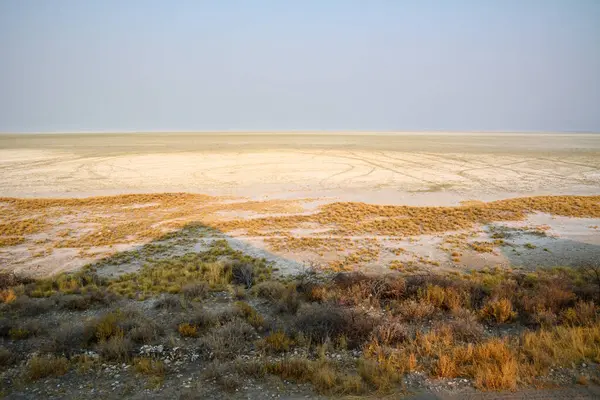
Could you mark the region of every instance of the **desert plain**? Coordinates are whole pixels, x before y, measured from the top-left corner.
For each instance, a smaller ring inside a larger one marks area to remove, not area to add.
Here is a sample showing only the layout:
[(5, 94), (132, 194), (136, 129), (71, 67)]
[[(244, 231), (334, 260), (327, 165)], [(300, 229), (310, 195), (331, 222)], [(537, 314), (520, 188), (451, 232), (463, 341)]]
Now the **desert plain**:
[(60, 398), (208, 399), (372, 397), (426, 399), (593, 399), (600, 394), (600, 134), (492, 133), (244, 133), (0, 134), (0, 395), (15, 399)]
[[(526, 197), (571, 195), (588, 196), (600, 195), (600, 136), (595, 134), (481, 133), (133, 133), (125, 134), (0, 135), (0, 195), (24, 200), (14, 203), (3, 201), (0, 211), (4, 225), (31, 218), (41, 225), (30, 235), (17, 233), (4, 241), (0, 254), (2, 268), (38, 276), (78, 269), (85, 264), (120, 251), (136, 249), (192, 222), (213, 227), (235, 245), (275, 261), (282, 270), (298, 270), (307, 264), (342, 270), (396, 268), (480, 268), (509, 265), (527, 267), (573, 265), (600, 259), (600, 219), (596, 208), (587, 213), (548, 213), (549, 208), (521, 209), (527, 214), (512, 218), (453, 220), (441, 227), (360, 228), (384, 217), (375, 209), (360, 217), (359, 204), (420, 207), (474, 207), (489, 202)], [(347, 207), (345, 218), (356, 219), (354, 228), (341, 231), (335, 222), (306, 216), (318, 214), (325, 207)], [(46, 207), (27, 208), (27, 199), (34, 201), (47, 198), (61, 199), (74, 198), (82, 200), (68, 207), (55, 200)], [(86, 205), (86, 197), (150, 194), (157, 195), (107, 199), (106, 204)], [(186, 193), (190, 201), (170, 202), (164, 193)], [(273, 217), (289, 218), (281, 227), (268, 221)], [(548, 198), (548, 202), (562, 204), (567, 198)], [(120, 265), (121, 271), (130, 270), (128, 265)], [(306, 221), (291, 221), (301, 215)]]

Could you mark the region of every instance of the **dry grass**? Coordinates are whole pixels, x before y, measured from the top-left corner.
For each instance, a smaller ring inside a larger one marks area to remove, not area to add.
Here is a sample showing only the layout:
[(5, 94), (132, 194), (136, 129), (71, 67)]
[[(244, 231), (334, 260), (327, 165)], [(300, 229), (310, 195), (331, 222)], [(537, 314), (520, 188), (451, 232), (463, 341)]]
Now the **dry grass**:
[(278, 331), (270, 334), (257, 342), (257, 347), (268, 353), (278, 353), (287, 352), (294, 341), (290, 338), (282, 331)]
[[(382, 235), (393, 238), (474, 228), (478, 224), (485, 224), (495, 221), (509, 221), (522, 220), (530, 212), (545, 212), (555, 215), (582, 217), (600, 217), (600, 196), (545, 196), (505, 200), (487, 203), (473, 202), (455, 207), (428, 207), (382, 206), (359, 203), (333, 203), (322, 206), (314, 214), (268, 216), (273, 213), (288, 214), (301, 211), (301, 201), (223, 202), (222, 198), (191, 194), (172, 193), (167, 194), (129, 195), (75, 199), (28, 199), (0, 198), (0, 221), (0, 245), (8, 248), (23, 243), (38, 247), (32, 234), (45, 233), (44, 252), (34, 251), (31, 256), (38, 255), (45, 258), (56, 247), (72, 247), (85, 250), (93, 247), (99, 251), (94, 257), (110, 254), (110, 246), (117, 244), (147, 243), (157, 239), (175, 241), (192, 240), (191, 232), (195, 229), (215, 228), (222, 231), (274, 237), (266, 240), (276, 251), (310, 251), (322, 255), (326, 252), (352, 251), (342, 259), (334, 261), (329, 267), (337, 271), (349, 270), (378, 260), (382, 244), (348, 238), (359, 235)], [(289, 229), (306, 228), (323, 228), (327, 231), (315, 236), (290, 236)], [(227, 215), (237, 212), (250, 212), (260, 216), (254, 218), (230, 219)], [(474, 245), (482, 251), (491, 251), (499, 242)], [(459, 262), (459, 257), (453, 257), (454, 262)]]
[(516, 317), (516, 313), (513, 309), (512, 302), (508, 299), (504, 298), (502, 299), (489, 301), (482, 309), (481, 312), (482, 317), (488, 320), (498, 323), (504, 323), (510, 321)]
[(33, 381), (52, 376), (60, 376), (65, 374), (69, 368), (69, 364), (67, 359), (63, 357), (47, 356), (34, 356), (27, 364), (26, 376), (29, 380)]
[(179, 334), (183, 337), (197, 337), (198, 335), (198, 330), (197, 326), (187, 323), (183, 323), (178, 326), (178, 330)]
[(419, 235), (472, 228), (476, 224), (481, 224), (497, 221), (512, 221), (524, 219), (528, 212), (544, 212), (555, 215), (582, 217), (600, 217), (600, 196), (540, 196), (535, 197), (504, 200), (487, 203), (463, 205), (456, 207), (422, 207), (369, 205), (364, 203), (334, 203), (323, 206), (317, 213), (311, 215), (272, 217), (222, 222), (216, 224), (217, 228), (227, 231), (238, 229), (245, 229), (258, 231), (300, 228), (304, 224), (315, 224), (331, 227), (336, 234), (348, 236), (359, 234), (372, 234), (398, 236)]
[(189, 296), (193, 294), (191, 285), (195, 285), (194, 293), (204, 295), (208, 288), (204, 286), (198, 293), (199, 286), (204, 282), (213, 289), (222, 289), (232, 282), (233, 276), (232, 263), (224, 261), (224, 259), (236, 261), (250, 267), (257, 276), (256, 281), (268, 279), (271, 273), (271, 266), (263, 259), (252, 258), (232, 249), (225, 240), (219, 240), (214, 242), (208, 251), (200, 253), (190, 253), (183, 256), (178, 256), (147, 264), (139, 271), (121, 276), (109, 284), (109, 289), (119, 294), (131, 297), (140, 297), (144, 298), (150, 295), (160, 293), (178, 293), (186, 289)]
[(600, 324), (597, 323), (588, 327), (572, 327), (558, 326), (549, 330), (545, 329), (539, 331), (524, 333), (522, 340), (522, 350), (525, 357), (525, 361), (536, 375), (547, 373), (548, 369), (553, 366), (569, 366), (573, 363), (578, 363), (586, 361), (600, 362)]
[(363, 394), (366, 388), (360, 376), (342, 373), (334, 366), (326, 362), (318, 361), (312, 361), (305, 358), (285, 358), (280, 361), (272, 362), (267, 364), (267, 372), (281, 377), (282, 379), (294, 381), (299, 383), (310, 382), (318, 393), (333, 395), (356, 395)]
[(25, 237), (21, 236), (7, 236), (3, 237), (0, 237), (0, 247), (4, 247), (15, 246), (25, 242)]
[(164, 377), (166, 368), (163, 361), (147, 357), (136, 357), (133, 361), (133, 365), (136, 372), (148, 376), (155, 376)]

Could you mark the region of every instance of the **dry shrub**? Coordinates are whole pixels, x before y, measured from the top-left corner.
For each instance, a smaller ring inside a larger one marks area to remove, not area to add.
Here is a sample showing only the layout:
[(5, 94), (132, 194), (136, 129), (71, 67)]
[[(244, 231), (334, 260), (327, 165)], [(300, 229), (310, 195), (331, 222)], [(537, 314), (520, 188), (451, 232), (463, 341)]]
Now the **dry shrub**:
[(372, 297), (378, 300), (397, 300), (403, 297), (406, 291), (406, 283), (403, 278), (394, 274), (386, 274), (384, 276), (363, 281), (358, 285), (367, 286)]
[(402, 319), (406, 321), (420, 321), (432, 316), (435, 311), (434, 307), (431, 303), (427, 302), (422, 302), (414, 300), (407, 300), (402, 302), (393, 304), (393, 310), (394, 314), (396, 314)]
[(58, 327), (52, 334), (49, 346), (49, 350), (55, 353), (62, 354), (69, 357), (79, 352), (81, 348), (92, 340), (91, 331), (85, 329), (84, 325), (79, 323), (65, 322)]
[(474, 315), (470, 313), (465, 313), (445, 323), (451, 330), (454, 338), (461, 341), (474, 343), (479, 341), (483, 338), (485, 330), (483, 326), (479, 323)]
[(188, 323), (183, 323), (178, 326), (178, 330), (179, 334), (183, 337), (197, 337), (198, 335), (198, 330), (196, 326)]
[(299, 383), (307, 382), (311, 379), (314, 369), (314, 363), (305, 358), (293, 357), (291, 358), (285, 358), (279, 361), (269, 363), (265, 366), (268, 373), (280, 376), (283, 380), (293, 380)]
[(447, 371), (451, 371), (454, 364), (455, 371), (452, 374), (456, 376), (468, 376), (474, 378), (476, 388), (483, 390), (511, 390), (516, 387), (518, 368), (518, 362), (514, 351), (511, 349), (506, 341), (497, 338), (478, 344), (452, 348), (450, 354), (444, 354), (451, 359), (444, 358), (445, 367)]
[(22, 295), (10, 303), (5, 305), (7, 309), (16, 313), (21, 317), (28, 316), (36, 316), (47, 312), (52, 309), (55, 305), (55, 300), (47, 298), (34, 299), (36, 298), (31, 298), (25, 295)]
[(262, 329), (265, 325), (265, 321), (263, 317), (250, 305), (245, 302), (239, 301), (235, 303), (236, 308), (241, 312), (243, 318), (252, 326), (257, 329)]
[(332, 340), (343, 335), (347, 338), (350, 347), (358, 346), (369, 336), (373, 328), (376, 324), (374, 320), (364, 313), (356, 312), (348, 309), (329, 305), (311, 304), (304, 306), (299, 310), (294, 323), (295, 328), (304, 335), (317, 343), (323, 343), (328, 340)]
[(558, 283), (554, 280), (545, 280), (537, 284), (524, 295), (520, 301), (521, 308), (528, 314), (534, 314), (540, 310), (547, 310), (557, 314), (559, 314), (563, 308), (573, 303), (575, 299), (575, 295), (571, 289), (562, 287), (564, 283)]
[(107, 313), (93, 320), (88, 324), (87, 329), (91, 331), (98, 342), (106, 341), (107, 340), (114, 336), (123, 337), (124, 333), (123, 329), (119, 326), (119, 322), (122, 320), (123, 316), (121, 312), (117, 310), (117, 311)]
[(154, 304), (154, 308), (159, 309), (175, 310), (182, 309), (183, 307), (181, 300), (177, 295), (169, 294), (165, 294), (156, 300)]
[(401, 381), (403, 370), (398, 368), (392, 360), (391, 358), (381, 357), (377, 359), (359, 359), (358, 372), (363, 380), (381, 394), (389, 393), (393, 388), (397, 384)]
[(550, 328), (556, 325), (558, 319), (557, 315), (553, 312), (549, 310), (543, 309), (539, 309), (534, 312), (531, 316), (533, 322), (543, 328)]
[(340, 272), (335, 275), (332, 279), (332, 283), (341, 289), (346, 289), (352, 286), (358, 285), (370, 279), (364, 274), (360, 272)]
[(364, 393), (365, 388), (359, 376), (343, 374), (338, 371), (331, 365), (325, 362), (311, 361), (305, 358), (293, 357), (295, 358), (285, 358), (279, 361), (268, 363), (266, 367), (267, 372), (281, 377), (282, 379), (294, 381), (298, 383), (310, 382), (318, 393), (322, 393), (332, 395), (354, 395)]
[[(186, 323), (190, 325), (195, 327), (199, 331), (205, 331), (214, 326), (219, 322), (219, 317), (212, 312), (202, 309), (198, 309), (187, 315), (182, 319), (181, 324)], [(221, 315), (221, 321), (225, 322), (234, 319), (236, 313), (234, 316), (228, 317), (224, 317), (224, 315)]]
[(586, 360), (596, 360), (600, 359), (600, 348), (598, 344), (600, 336), (600, 324), (596, 324), (588, 327), (572, 327), (558, 326), (551, 329), (524, 333), (522, 341), (522, 350), (527, 359), (526, 363), (538, 374), (546, 373), (551, 366), (569, 366), (573, 363), (577, 363)]
[(259, 297), (272, 301), (278, 300), (282, 298), (286, 290), (286, 286), (280, 282), (276, 281), (266, 281), (258, 284), (254, 286), (254, 293)]
[(516, 313), (513, 309), (512, 303), (509, 299), (504, 298), (497, 300), (489, 300), (484, 306), (481, 310), (481, 314), (484, 319), (494, 322), (499, 323), (503, 323), (508, 322), (512, 320), (516, 317)]
[(372, 338), (385, 345), (393, 346), (399, 344), (408, 340), (412, 336), (410, 331), (407, 325), (397, 322), (390, 322), (388, 323), (384, 323), (376, 327), (373, 332)]
[(237, 372), (231, 370), (230, 366), (218, 361), (210, 363), (203, 374), (205, 379), (212, 379), (219, 387), (222, 390), (229, 393), (237, 391), (241, 384), (241, 379)]
[(567, 324), (573, 326), (591, 326), (596, 323), (598, 316), (598, 307), (592, 302), (578, 301), (574, 307), (564, 310), (560, 318)]
[(29, 380), (33, 381), (51, 376), (59, 376), (63, 375), (68, 371), (69, 365), (68, 360), (63, 357), (57, 357), (49, 355), (47, 356), (35, 356), (27, 362), (26, 375)]
[(136, 357), (133, 361), (133, 365), (136, 372), (145, 375), (150, 376), (154, 376), (163, 377), (165, 374), (165, 366), (162, 360), (159, 360), (148, 357)]
[(514, 389), (516, 385), (518, 366), (517, 360), (514, 354), (510, 349), (505, 341), (498, 339), (492, 339), (492, 340), (475, 346), (473, 353), (473, 366), (474, 370), (475, 386), (480, 389), (489, 390), (499, 390)]
[(200, 339), (201, 343), (201, 348), (205, 350), (209, 358), (224, 359), (231, 359), (242, 353), (249, 342), (254, 338), (255, 334), (253, 327), (243, 320), (236, 319), (223, 325), (210, 330), (206, 336)]
[(182, 286), (182, 292), (185, 299), (190, 300), (198, 300), (203, 299), (207, 297), (210, 291), (209, 285), (205, 282), (196, 282), (198, 283), (189, 284)]
[(8, 333), (9, 337), (13, 340), (20, 340), (27, 339), (30, 335), (31, 337), (31, 332), (27, 329), (22, 327), (14, 327), (10, 329)]
[(119, 336), (112, 336), (107, 340), (101, 341), (97, 346), (98, 351), (102, 357), (106, 360), (110, 361), (125, 362), (129, 360), (133, 351), (133, 345), (130, 339)]
[(16, 356), (8, 349), (4, 347), (0, 347), (0, 369), (7, 367), (13, 364), (16, 360)]
[(128, 332), (127, 337), (136, 343), (143, 344), (147, 344), (151, 343), (159, 338), (163, 331), (162, 327), (152, 320), (144, 319), (128, 321), (131, 325), (131, 326), (125, 328)]
[(286, 287), (282, 297), (277, 304), (277, 308), (279, 312), (285, 312), (295, 314), (300, 307), (301, 301), (298, 295), (297, 289), (295, 284), (291, 284)]
[(13, 289), (2, 289), (4, 290), (0, 290), (0, 302), (6, 304), (8, 304), (14, 302), (17, 298), (17, 297)]
[(293, 340), (287, 336), (284, 332), (279, 331), (270, 334), (257, 342), (257, 346), (264, 351), (270, 353), (278, 353), (287, 352), (292, 344), (293, 344)]
[(457, 376), (457, 369), (456, 361), (449, 356), (444, 354), (440, 354), (437, 361), (436, 365), (434, 369), (434, 376), (438, 377), (447, 378), (453, 378)]
[(0, 272), (0, 290), (3, 290), (20, 285), (26, 284), (32, 282), (32, 280), (28, 278), (18, 276), (13, 272), (6, 272), (2, 271), (4, 272)]
[(232, 283), (239, 284), (244, 286), (248, 289), (253, 286), (254, 280), (254, 266), (249, 263), (245, 263), (238, 260), (233, 260), (231, 265), (232, 277)]
[(305, 290), (307, 300), (311, 302), (322, 302), (326, 300), (328, 295), (328, 289), (325, 285), (315, 284), (310, 286)]
[(469, 302), (469, 293), (464, 290), (457, 287), (450, 286), (446, 287), (440, 287), (442, 286), (428, 284), (426, 288), (419, 297), (423, 301), (428, 302), (437, 308), (453, 311), (460, 309), (463, 305), (467, 305)]

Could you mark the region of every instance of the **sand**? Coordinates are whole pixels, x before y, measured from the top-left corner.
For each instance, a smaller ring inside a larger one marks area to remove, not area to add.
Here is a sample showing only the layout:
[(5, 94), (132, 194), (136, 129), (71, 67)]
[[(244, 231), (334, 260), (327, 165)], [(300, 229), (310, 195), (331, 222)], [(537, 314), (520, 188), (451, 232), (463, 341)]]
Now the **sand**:
[(144, 192), (187, 192), (250, 197), (254, 199), (324, 197), (340, 200), (392, 204), (431, 205), (450, 205), (469, 199), (490, 200), (527, 195), (552, 194), (596, 194), (600, 192), (600, 135), (586, 134), (335, 134), (223, 134), (214, 134), (8, 135), (0, 135), (0, 193), (5, 196), (25, 197), (36, 196), (65, 197)]

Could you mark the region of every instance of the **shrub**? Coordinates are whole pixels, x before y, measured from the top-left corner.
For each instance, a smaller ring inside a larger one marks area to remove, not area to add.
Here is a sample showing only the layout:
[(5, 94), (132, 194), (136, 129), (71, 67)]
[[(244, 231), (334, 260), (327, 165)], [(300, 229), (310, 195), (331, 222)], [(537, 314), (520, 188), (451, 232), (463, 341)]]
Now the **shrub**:
[(249, 263), (245, 263), (235, 260), (232, 264), (231, 268), (232, 272), (232, 282), (236, 284), (242, 285), (248, 288), (252, 287), (254, 280), (254, 266)]
[(498, 300), (491, 300), (487, 302), (481, 310), (481, 314), (484, 319), (498, 323), (504, 323), (510, 321), (516, 317), (516, 311), (514, 313), (511, 301), (505, 298)]
[(183, 308), (180, 298), (176, 295), (169, 294), (165, 294), (155, 301), (154, 308), (159, 309), (163, 309), (174, 310)]
[(494, 339), (474, 347), (473, 357), (475, 386), (480, 389), (497, 390), (511, 390), (516, 388), (518, 366), (516, 358), (508, 346), (506, 342), (498, 339)]
[(480, 341), (484, 336), (484, 328), (476, 319), (474, 315), (467, 315), (449, 321), (445, 323), (452, 332), (454, 338), (466, 342), (474, 343)]
[(184, 297), (188, 300), (193, 300), (202, 299), (206, 298), (210, 291), (209, 285), (205, 282), (197, 282), (199, 283), (190, 284), (183, 286), (182, 290)]
[(594, 324), (597, 320), (597, 313), (598, 309), (593, 302), (578, 301), (574, 307), (564, 310), (562, 314), (562, 319), (566, 324), (574, 326), (590, 326)]
[(18, 327), (14, 327), (9, 330), (9, 337), (13, 340), (22, 340), (27, 338), (31, 335), (30, 331), (24, 328)]
[(205, 379), (211, 379), (223, 390), (227, 392), (233, 392), (237, 390), (241, 385), (240, 378), (236, 372), (232, 372), (228, 365), (222, 363), (217, 361), (210, 364), (206, 369), (203, 375)]
[(457, 366), (455, 360), (451, 359), (448, 355), (440, 354), (437, 361), (436, 365), (434, 369), (434, 375), (438, 377), (449, 378), (453, 378), (457, 376)]
[(65, 374), (68, 370), (69, 365), (67, 359), (63, 357), (57, 357), (48, 355), (50, 356), (35, 356), (27, 362), (26, 374), (27, 378), (33, 381), (51, 376), (60, 376)]
[(133, 361), (134, 370), (138, 373), (149, 376), (154, 376), (163, 377), (165, 374), (165, 366), (163, 361), (154, 359), (147, 357), (136, 357)]
[(80, 348), (87, 343), (89, 343), (93, 338), (91, 330), (86, 330), (82, 324), (67, 322), (60, 325), (52, 334), (49, 346), (49, 350), (55, 353), (62, 354), (69, 357), (77, 353)]
[(88, 327), (89, 330), (93, 331), (93, 335), (99, 343), (100, 342), (105, 341), (115, 336), (120, 337), (124, 337), (124, 331), (118, 324), (122, 319), (122, 314), (119, 310), (102, 315), (92, 321)]
[(255, 328), (260, 329), (264, 327), (265, 323), (264, 318), (251, 306), (245, 302), (239, 301), (235, 303), (236, 307), (241, 313), (243, 317), (251, 325)]
[(213, 328), (205, 337), (201, 338), (201, 347), (208, 353), (209, 357), (213, 357), (217, 359), (229, 359), (233, 358), (241, 353), (249, 341), (253, 339), (254, 335), (254, 331), (253, 327), (241, 319), (236, 319), (219, 327)]
[(332, 278), (332, 282), (337, 286), (342, 289), (347, 289), (347, 288), (361, 283), (370, 280), (364, 273), (360, 272), (339, 272)]
[(9, 366), (13, 364), (16, 360), (16, 358), (14, 354), (8, 349), (4, 347), (0, 347), (0, 368), (8, 367)]
[(29, 283), (33, 280), (23, 277), (19, 277), (13, 272), (0, 272), (0, 290), (6, 289), (20, 285)]
[(133, 342), (143, 344), (148, 344), (154, 341), (159, 338), (163, 331), (163, 329), (156, 323), (150, 320), (144, 319), (133, 319), (135, 320), (126, 321), (132, 325), (128, 328), (126, 328), (127, 332), (128, 330), (127, 337), (131, 339)]
[(262, 339), (257, 343), (258, 347), (269, 353), (276, 353), (287, 352), (292, 344), (293, 344), (293, 340), (287, 336), (284, 332), (279, 331), (270, 334)]
[(393, 312), (399, 315), (403, 320), (408, 321), (420, 321), (429, 317), (435, 312), (435, 308), (431, 303), (427, 302), (421, 302), (413, 300), (407, 300), (393, 305)]
[(0, 290), (0, 302), (6, 304), (8, 304), (14, 302), (17, 298), (17, 297), (13, 289), (12, 288), (10, 289), (6, 289)]
[(295, 328), (307, 337), (318, 343), (323, 343), (343, 335), (348, 339), (350, 347), (357, 346), (368, 337), (376, 323), (364, 313), (354, 312), (344, 308), (329, 305), (311, 304), (303, 307), (299, 310), (294, 323)]
[(107, 340), (105, 340), (99, 343), (97, 347), (100, 354), (104, 359), (110, 361), (125, 362), (129, 360), (131, 356), (133, 350), (133, 346), (131, 340), (127, 338), (120, 336), (112, 336)]
[(391, 274), (387, 274), (382, 277), (367, 281), (370, 288), (371, 294), (373, 297), (379, 300), (397, 300), (403, 297), (406, 291), (406, 282), (402, 277)]
[(313, 363), (309, 360), (305, 358), (294, 357), (292, 358), (285, 358), (279, 361), (268, 363), (266, 367), (268, 373), (280, 376), (283, 380), (293, 380), (299, 383), (308, 382), (311, 378), (313, 373), (314, 367)]
[(546, 373), (551, 366), (556, 366), (571, 367), (573, 363), (577, 363), (587, 360), (596, 360), (600, 358), (600, 350), (598, 347), (598, 339), (600, 336), (600, 324), (596, 323), (595, 325), (587, 327), (581, 327), (577, 326), (573, 327), (559, 326), (546, 330), (545, 329), (534, 332), (527, 332), (523, 335), (522, 344), (523, 351), (532, 367), (537, 374), (541, 374)]
[(188, 323), (183, 323), (178, 326), (178, 331), (182, 337), (196, 337), (198, 336), (197, 327)]
[(394, 385), (401, 380), (401, 373), (395, 366), (383, 359), (379, 362), (368, 359), (359, 359), (358, 371), (363, 380), (373, 387), (378, 393), (382, 394), (390, 392)]
[(60, 307), (68, 310), (81, 311), (88, 309), (91, 305), (91, 297), (82, 295), (74, 294), (70, 294), (68, 295), (64, 295), (59, 298), (59, 305)]
[(7, 304), (9, 310), (15, 312), (21, 316), (36, 316), (44, 313), (50, 310), (55, 304), (54, 300), (46, 298), (40, 299), (33, 299), (25, 295), (17, 297), (13, 302)]
[(549, 310), (543, 309), (537, 310), (532, 316), (532, 321), (543, 328), (549, 328), (556, 325), (558, 319), (557, 315), (553, 312)]
[(401, 323), (395, 322), (391, 322), (382, 324), (376, 327), (373, 332), (373, 339), (374, 339), (383, 344), (392, 346), (403, 342), (409, 339), (411, 335), (409, 330), (407, 326)]
[(278, 300), (282, 298), (286, 290), (285, 285), (280, 282), (276, 281), (267, 281), (259, 283), (255, 286), (253, 290), (257, 296), (268, 300), (273, 301)]
[(291, 284), (286, 287), (282, 297), (277, 303), (277, 310), (280, 312), (285, 312), (295, 314), (300, 306), (301, 302), (295, 285)]

